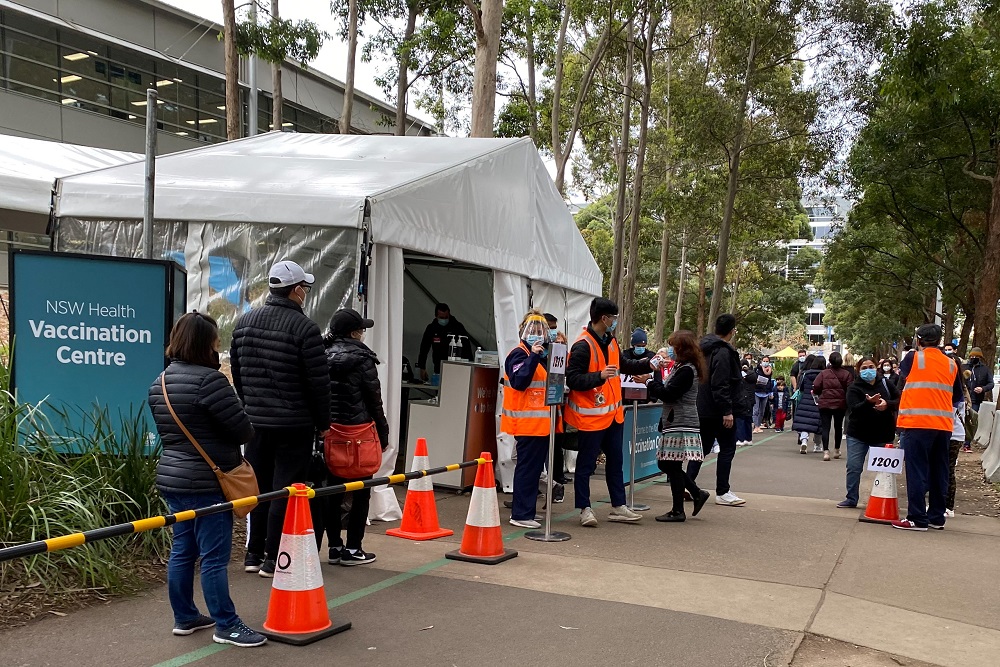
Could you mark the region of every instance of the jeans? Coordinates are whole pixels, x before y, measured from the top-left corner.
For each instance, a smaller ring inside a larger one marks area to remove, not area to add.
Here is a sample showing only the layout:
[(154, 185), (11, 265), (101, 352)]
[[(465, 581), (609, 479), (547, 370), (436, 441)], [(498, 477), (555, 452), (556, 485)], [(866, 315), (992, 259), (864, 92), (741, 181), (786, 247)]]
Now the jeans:
[(753, 433), (753, 425), (750, 417), (734, 417), (734, 436), (737, 444), (748, 443), (752, 443)]
[(612, 506), (616, 507), (626, 505), (626, 497), (623, 473), (623, 424), (614, 421), (610, 426), (600, 431), (578, 431), (578, 455), (576, 473), (574, 478), (575, 504), (576, 508), (583, 509), (591, 506), (590, 493), (590, 477), (595, 473), (598, 454), (603, 451), (606, 457), (605, 471), (607, 484)]
[(759, 428), (765, 419), (765, 417), (770, 396), (763, 396), (763, 397), (755, 395), (755, 399), (752, 418), (754, 428)]
[[(279, 429), (256, 428), (254, 436), (246, 448), (246, 458), (255, 470), (261, 494), (299, 482), (308, 482), (312, 460), (314, 428), (310, 426)], [(277, 557), (288, 499), (283, 499), (257, 505), (250, 515), (250, 525), (247, 552), (273, 560)]]
[[(348, 511), (346, 548), (353, 550), (361, 550), (370, 506), (371, 489), (367, 488), (345, 494), (335, 494), (330, 496), (311, 499), (310, 506), (313, 518), (317, 549), (321, 546), (324, 533), (327, 535), (329, 548), (342, 548), (345, 544), (342, 536), (343, 512), (342, 507), (345, 495), (349, 495), (352, 500)], [(335, 485), (357, 480), (340, 478), (328, 473), (322, 486)], [(372, 479), (372, 475), (359, 480)]]
[(951, 440), (949, 444), (949, 479), (948, 492), (946, 498), (946, 508), (953, 511), (955, 507), (955, 500), (957, 488), (956, 469), (960, 450), (963, 445), (962, 440)]
[[(725, 428), (722, 423), (723, 417), (700, 417), (700, 427), (703, 449), (706, 456), (711, 452), (714, 440), (718, 440), (720, 447), (720, 452), (717, 458), (716, 468), (717, 470), (716, 495), (724, 495), (730, 491), (730, 479), (732, 464), (736, 451), (736, 433), (735, 428)], [(702, 461), (690, 461), (687, 468), (687, 472), (692, 481), (696, 479), (702, 465)]]
[[(930, 429), (904, 429), (903, 443), (908, 505), (907, 518), (918, 526), (925, 527), (930, 523), (939, 527), (945, 524), (946, 495), (948, 491), (950, 432)], [(929, 499), (925, 505), (925, 497), (929, 492)]]
[(835, 436), (835, 448), (839, 450), (842, 442), (843, 428), (845, 413), (845, 409), (840, 409), (836, 410), (820, 408), (821, 426), (822, 442), (824, 452), (829, 450), (831, 426), (831, 420)]
[(684, 493), (685, 489), (689, 491), (692, 497), (697, 499), (702, 491), (685, 471), (681, 461), (676, 461), (658, 460), (658, 468), (668, 476), (671, 488), (673, 505), (672, 512), (679, 513), (684, 513)]
[(856, 506), (859, 501), (859, 489), (861, 477), (870, 445), (852, 436), (846, 435), (847, 447), (846, 486), (846, 500)]
[[(200, 574), (202, 591), (209, 613), (219, 629), (231, 627), (240, 621), (229, 593), (227, 569), (232, 552), (233, 512), (223, 512), (178, 523), (173, 526), (173, 540), (167, 568), (168, 594), (175, 621), (178, 625), (196, 620), (200, 614), (193, 596), (195, 563), (201, 557)], [(211, 493), (162, 493), (171, 513), (208, 506), (226, 501), (221, 490)]]
[(549, 436), (515, 436), (516, 445), (517, 461), (514, 472), (513, 486), (512, 519), (522, 521), (529, 521), (534, 519), (536, 512), (537, 497), (542, 469), (547, 461)]

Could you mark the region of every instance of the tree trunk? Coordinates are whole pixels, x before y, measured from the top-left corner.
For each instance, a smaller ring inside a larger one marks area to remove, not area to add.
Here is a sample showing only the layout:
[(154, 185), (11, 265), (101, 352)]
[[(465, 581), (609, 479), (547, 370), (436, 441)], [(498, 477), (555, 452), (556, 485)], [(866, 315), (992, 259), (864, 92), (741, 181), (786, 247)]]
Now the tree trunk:
[[(651, 13), (648, 17), (648, 21), (643, 52), (643, 77), (642, 94), (640, 102), (640, 121), (634, 182), (633, 186), (632, 207), (629, 241), (629, 253), (625, 280), (623, 313), (627, 329), (631, 329), (634, 324), (634, 313), (636, 285), (640, 265), (639, 240), (642, 206), (643, 174), (649, 124), (653, 58), (653, 44), (660, 19), (659, 14)], [(666, 263), (665, 254), (669, 254), (669, 237), (665, 228), (663, 243), (661, 247), (661, 266)], [(662, 320), (658, 309), (655, 317), (656, 321)]]
[(680, 273), (678, 285), (678, 293), (674, 321), (674, 331), (679, 330), (681, 328), (685, 290), (687, 279), (687, 253), (688, 249), (687, 242), (687, 235), (686, 230), (682, 233), (682, 240), (680, 264)]
[[(1000, 166), (993, 178), (991, 203), (983, 255), (983, 264), (979, 276), (979, 282), (975, 305), (974, 338), (974, 346), (981, 348), (984, 356), (984, 363), (991, 372), (995, 361), (997, 338), (996, 334), (997, 312), (997, 305), (1000, 300)], [(1000, 144), (997, 149), (997, 157), (1000, 161)]]
[[(272, 73), (272, 129), (276, 131), (282, 131), (283, 125), (283, 102), (281, 69), (283, 63), (278, 62), (271, 65)], [(271, 0), (271, 16), (273, 24), (278, 21), (280, 16), (279, 11), (278, 0)]]
[[(480, 10), (476, 19), (476, 46), (471, 118), (471, 137), (492, 138), (494, 134), (497, 71), (504, 6), (503, 0), (480, 0)], [(466, 0), (475, 14), (475, 3)]]
[(525, 19), (526, 52), (527, 68), (527, 106), (530, 117), (529, 122), (529, 136), (537, 147), (539, 143), (539, 134), (536, 89), (536, 70), (533, 25), (533, 2), (529, 2)]
[(357, 42), (358, 32), (358, 15), (357, 0), (349, 0), (348, 33), (348, 44), (347, 67), (345, 81), (344, 103), (339, 124), (339, 133), (344, 134), (351, 134), (351, 121), (355, 83)]
[[(666, 324), (667, 288), (671, 272), (669, 267), (670, 219), (669, 204), (665, 209), (661, 242), (660, 270), (658, 283), (656, 315), (654, 329), (654, 338), (661, 346), (665, 338), (664, 331)], [(671, 125), (671, 102), (670, 98), (671, 82), (672, 52), (667, 50), (666, 111), (663, 121), (667, 139), (664, 143), (669, 146)], [(668, 200), (671, 192), (673, 167), (670, 161), (670, 155), (668, 151), (666, 162), (666, 172), (664, 178), (665, 193)], [(644, 98), (648, 105), (649, 80), (647, 76), (647, 85), (644, 89)], [(682, 236), (682, 256), (687, 251)], [(672, 35), (672, 22), (668, 29), (668, 35)], [(648, 55), (649, 49), (647, 46), (647, 65), (649, 61)], [(679, 328), (675, 323), (674, 332)], [(679, 286), (679, 294), (683, 287)], [(675, 315), (675, 321), (679, 318)]]
[[(625, 208), (628, 185), (629, 157), (631, 130), (631, 110), (632, 104), (634, 35), (632, 18), (627, 23), (625, 48), (626, 54), (625, 68), (623, 74), (624, 78), (622, 86), (622, 112), (617, 165), (618, 171), (616, 201), (613, 223), (614, 248), (610, 284), (610, 298), (618, 304), (622, 304), (622, 278), (624, 259)], [(633, 219), (638, 216), (638, 211), (632, 210)]]
[(719, 235), (719, 246), (711, 305), (709, 312), (709, 319), (712, 323), (718, 317), (725, 283), (729, 240), (736, 196), (739, 188), (739, 170), (742, 154), (748, 98), (752, 84), (757, 45), (755, 34), (751, 39), (746, 72), (736, 124), (737, 130), (729, 162), (729, 176), (727, 196), (722, 224)]
[(735, 280), (734, 281), (733, 292), (731, 296), (730, 309), (730, 313), (735, 313), (737, 308), (737, 298), (743, 271), (744, 251), (741, 249), (737, 263)]
[(967, 358), (968, 345), (974, 320), (974, 313), (970, 314), (966, 313), (961, 330), (957, 351), (960, 357), (964, 359)]
[(241, 134), (241, 108), (239, 90), (239, 59), (235, 39), (236, 27), (235, 4), (234, 0), (222, 0), (224, 31), (225, 71), (226, 81), (226, 117), (227, 139), (232, 140), (240, 138)]
[(706, 279), (707, 265), (703, 260), (699, 266), (699, 297), (697, 313), (697, 336), (699, 339), (705, 335), (705, 317), (706, 295)]
[(408, 11), (407, 22), (398, 62), (395, 135), (404, 136), (406, 132), (407, 95), (409, 86), (408, 73), (410, 62), (411, 41), (415, 31), (419, 8), (415, 0), (411, 0), (408, 4)]

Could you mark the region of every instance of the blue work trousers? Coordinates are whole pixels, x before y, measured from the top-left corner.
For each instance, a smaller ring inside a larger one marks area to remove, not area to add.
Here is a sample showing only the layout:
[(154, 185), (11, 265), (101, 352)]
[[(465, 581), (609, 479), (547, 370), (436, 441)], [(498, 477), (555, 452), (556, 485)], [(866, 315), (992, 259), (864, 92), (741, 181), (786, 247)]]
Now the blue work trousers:
[(513, 487), (512, 519), (524, 521), (533, 520), (536, 514), (536, 505), (541, 473), (547, 460), (549, 436), (515, 436), (517, 460), (514, 472)]
[[(945, 523), (946, 496), (949, 484), (949, 448), (951, 435), (950, 431), (927, 429), (904, 429), (901, 439), (903, 443), (908, 506), (907, 511), (907, 518), (918, 526), (925, 527), (929, 524), (942, 527)], [(929, 493), (929, 500), (924, 499)]]
[(610, 426), (600, 431), (578, 431), (578, 454), (576, 472), (574, 479), (575, 499), (575, 506), (579, 509), (591, 507), (590, 490), (590, 478), (596, 470), (597, 458), (602, 451), (606, 458), (605, 469), (606, 481), (612, 505), (616, 507), (626, 505), (626, 497), (623, 473), (623, 423), (612, 422)]

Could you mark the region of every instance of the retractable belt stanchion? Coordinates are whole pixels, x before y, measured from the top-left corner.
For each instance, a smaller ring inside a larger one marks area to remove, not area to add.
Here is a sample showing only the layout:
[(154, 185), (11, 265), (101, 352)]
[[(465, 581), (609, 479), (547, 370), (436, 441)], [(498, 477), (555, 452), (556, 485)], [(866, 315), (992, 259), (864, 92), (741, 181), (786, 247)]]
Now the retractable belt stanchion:
[(650, 505), (634, 502), (636, 452), (638, 437), (638, 401), (647, 397), (647, 390), (645, 386), (632, 386), (623, 384), (622, 393), (623, 399), (631, 399), (633, 412), (631, 442), (629, 449), (630, 481), (628, 491), (628, 507), (634, 511), (646, 511), (651, 509)]
[(551, 523), (554, 471), (554, 453), (558, 416), (557, 412), (558, 406), (562, 404), (565, 391), (565, 367), (567, 352), (566, 344), (552, 343), (549, 347), (549, 361), (546, 385), (546, 403), (550, 409), (550, 428), (547, 464), (547, 484), (544, 531), (535, 530), (526, 533), (525, 537), (531, 540), (549, 542), (561, 542), (571, 539), (571, 535), (565, 532), (551, 531)]

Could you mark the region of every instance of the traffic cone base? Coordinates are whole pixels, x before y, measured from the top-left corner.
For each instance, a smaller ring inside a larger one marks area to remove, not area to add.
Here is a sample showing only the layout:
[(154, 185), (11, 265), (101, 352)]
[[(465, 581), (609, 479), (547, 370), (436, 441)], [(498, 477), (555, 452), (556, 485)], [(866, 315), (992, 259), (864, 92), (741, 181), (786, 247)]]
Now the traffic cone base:
[(871, 494), (864, 514), (859, 517), (859, 521), (873, 523), (888, 524), (899, 520), (899, 510), (896, 480), (894, 474), (879, 472), (876, 476)]
[[(409, 482), (403, 510), (403, 515), (400, 527), (387, 530), (386, 535), (419, 541), (423, 541), (453, 535), (453, 530), (441, 528), (439, 524), (432, 482), (429, 477), (420, 477)], [(411, 471), (425, 470), (430, 467), (426, 441), (424, 438), (417, 438)]]
[(323, 586), (323, 580), (305, 484), (294, 484), (296, 490), (287, 505), (266, 620), (263, 624), (262, 634), (275, 641), (296, 645), (305, 645), (348, 629), (351, 623), (332, 624)]
[(482, 453), (480, 457), (487, 460), (478, 466), (475, 484), (473, 488), (467, 520), (460, 549), (444, 554), (447, 559), (493, 565), (498, 564), (517, 556), (517, 551), (504, 548), (497, 495), (490, 453)]

